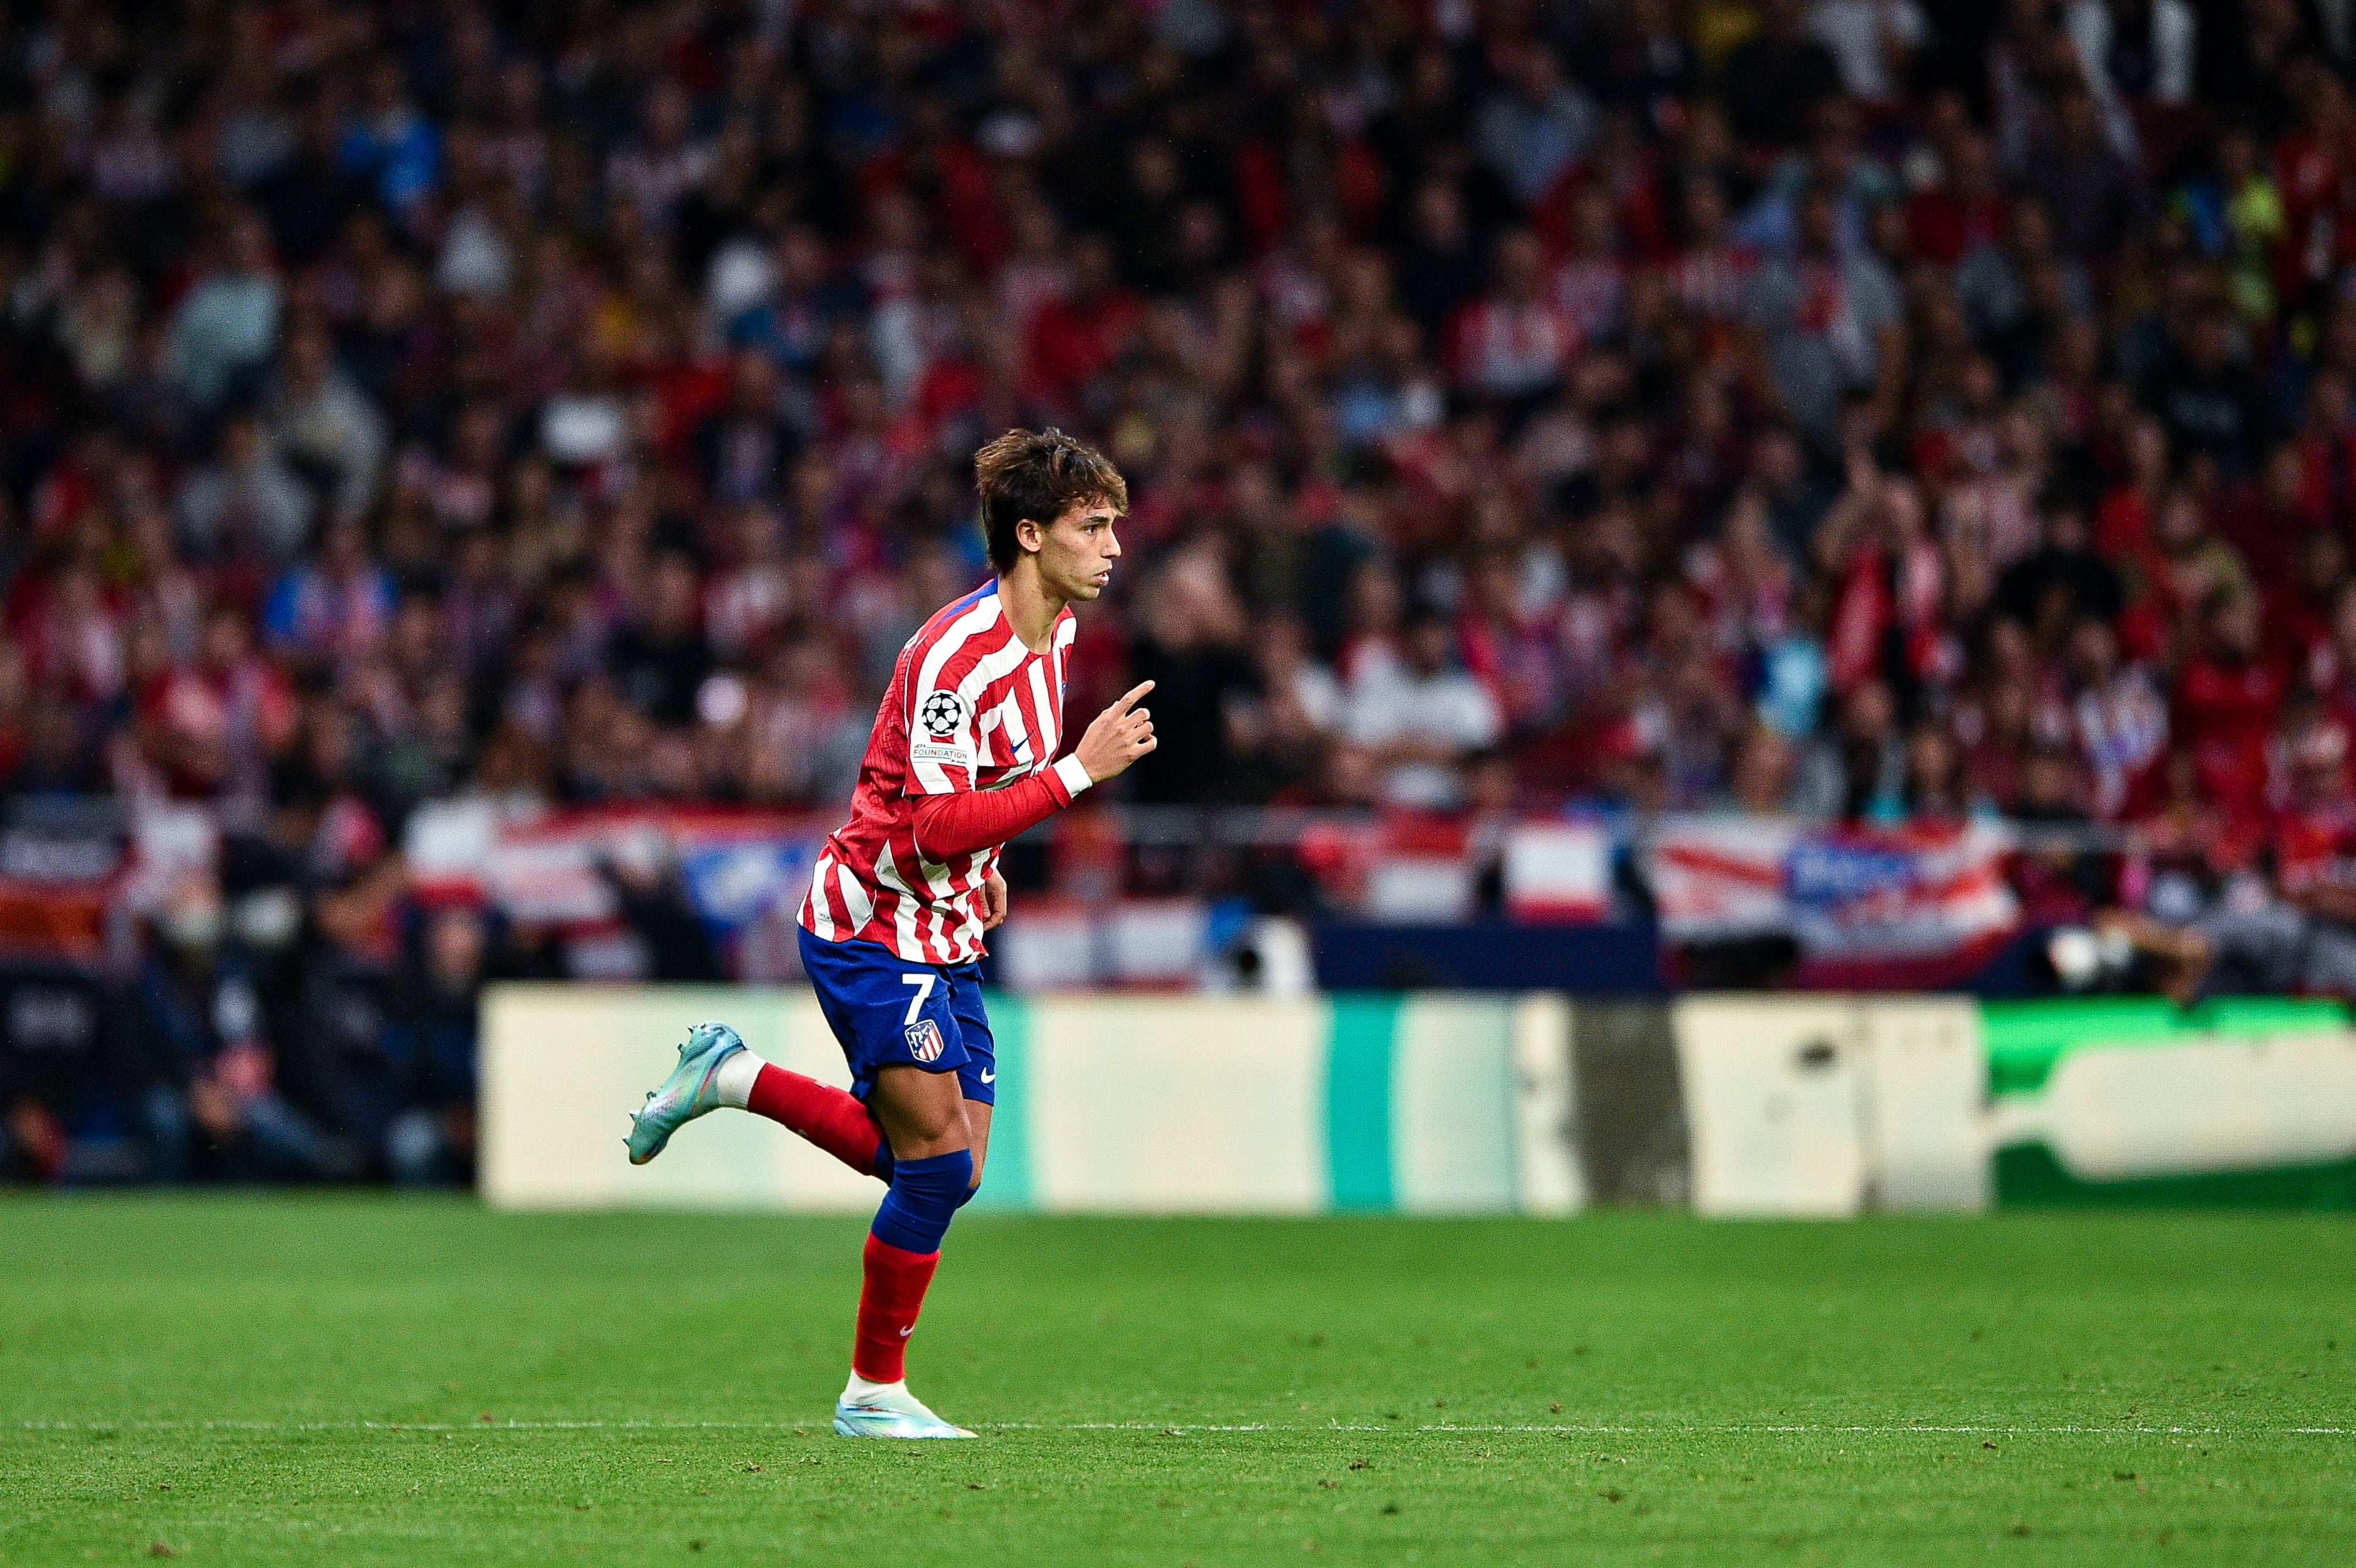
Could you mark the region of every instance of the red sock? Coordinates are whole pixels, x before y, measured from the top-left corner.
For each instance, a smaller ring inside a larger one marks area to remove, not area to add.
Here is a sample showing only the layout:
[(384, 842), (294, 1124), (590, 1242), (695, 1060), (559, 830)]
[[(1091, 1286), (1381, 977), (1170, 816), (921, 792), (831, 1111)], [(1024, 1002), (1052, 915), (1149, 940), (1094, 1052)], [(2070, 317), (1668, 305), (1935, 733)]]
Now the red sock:
[(865, 1106), (848, 1092), (771, 1064), (763, 1065), (748, 1095), (747, 1110), (782, 1124), (862, 1175), (876, 1175), (882, 1138)]
[(863, 1284), (858, 1313), (852, 1366), (857, 1377), (874, 1382), (896, 1382), (905, 1377), (905, 1349), (940, 1259), (938, 1253), (916, 1254), (869, 1235), (863, 1255)]

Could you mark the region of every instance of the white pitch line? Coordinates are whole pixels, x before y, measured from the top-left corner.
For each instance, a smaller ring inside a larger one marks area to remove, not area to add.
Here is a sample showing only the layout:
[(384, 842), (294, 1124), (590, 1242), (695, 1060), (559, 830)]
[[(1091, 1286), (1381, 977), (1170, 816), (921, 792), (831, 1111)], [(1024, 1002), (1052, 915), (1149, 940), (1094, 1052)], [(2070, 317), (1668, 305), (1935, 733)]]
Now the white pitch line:
[[(1826, 1435), (2140, 1436), (2278, 1437), (2356, 1435), (2356, 1427), (2330, 1426), (2233, 1428), (2171, 1425), (2096, 1425), (1708, 1424), (1655, 1425), (1546, 1424), (1232, 1424), (1130, 1422), (1066, 1423), (976, 1423), (982, 1429), (1007, 1432), (1130, 1432), (1156, 1435), (1351, 1433), (1440, 1435), (1547, 1435), (1630, 1437)], [(522, 1431), (812, 1432), (823, 1428), (821, 1420), (787, 1421), (500, 1420), (486, 1423), (344, 1421), (134, 1420), (115, 1422), (24, 1421), (14, 1424), (22, 1432), (202, 1431), (278, 1433), (348, 1431), (441, 1433)]]

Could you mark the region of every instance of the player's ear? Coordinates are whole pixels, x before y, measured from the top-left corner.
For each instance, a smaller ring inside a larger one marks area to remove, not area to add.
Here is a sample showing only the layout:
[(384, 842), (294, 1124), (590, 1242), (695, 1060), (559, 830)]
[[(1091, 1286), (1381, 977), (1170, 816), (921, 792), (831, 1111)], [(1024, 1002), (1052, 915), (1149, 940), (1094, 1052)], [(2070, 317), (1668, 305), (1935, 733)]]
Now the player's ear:
[(1044, 528), (1034, 519), (1025, 517), (1018, 520), (1014, 531), (1014, 537), (1019, 548), (1029, 553), (1036, 553), (1044, 549)]

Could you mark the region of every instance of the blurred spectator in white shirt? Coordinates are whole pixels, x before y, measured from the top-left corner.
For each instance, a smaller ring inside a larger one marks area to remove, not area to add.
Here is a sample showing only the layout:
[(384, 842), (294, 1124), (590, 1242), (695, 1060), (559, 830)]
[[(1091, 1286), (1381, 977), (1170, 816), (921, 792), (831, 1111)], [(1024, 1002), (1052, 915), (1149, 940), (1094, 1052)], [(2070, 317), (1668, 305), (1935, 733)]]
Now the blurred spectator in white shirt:
[(1448, 623), (1426, 611), (1409, 619), (1394, 654), (1388, 645), (1368, 645), (1355, 662), (1346, 693), (1344, 731), (1350, 740), (1371, 750), (1387, 768), (1383, 795), (1390, 805), (1425, 809), (1450, 809), (1462, 802), (1462, 764), (1470, 754), (1496, 743), (1503, 729), (1496, 705), (1486, 688), (1453, 660)]
[(182, 300), (170, 325), (168, 359), (173, 379), (197, 404), (210, 407), (231, 391), (234, 379), (268, 359), (278, 336), (282, 296), (280, 285), (271, 267), (269, 236), (261, 220), (248, 212), (231, 221), (220, 263), (206, 272)]
[(308, 535), (316, 504), (311, 492), (280, 459), (262, 423), (251, 413), (239, 412), (224, 423), (217, 460), (191, 475), (180, 488), (177, 509), (183, 536), (199, 555), (208, 557), (252, 552), (274, 564), (289, 561), (302, 549)]
[(270, 400), (272, 428), (279, 447), (296, 464), (320, 476), (333, 514), (346, 518), (363, 516), (374, 501), (389, 440), (382, 415), (334, 360), (328, 335), (317, 325), (305, 324), (289, 336)]
[(1843, 85), (1851, 96), (1869, 104), (1893, 104), (1904, 96), (1911, 59), (1932, 37), (1928, 21), (1916, 0), (1817, 0), (1808, 14), (1807, 32), (1831, 50), (1838, 65)]

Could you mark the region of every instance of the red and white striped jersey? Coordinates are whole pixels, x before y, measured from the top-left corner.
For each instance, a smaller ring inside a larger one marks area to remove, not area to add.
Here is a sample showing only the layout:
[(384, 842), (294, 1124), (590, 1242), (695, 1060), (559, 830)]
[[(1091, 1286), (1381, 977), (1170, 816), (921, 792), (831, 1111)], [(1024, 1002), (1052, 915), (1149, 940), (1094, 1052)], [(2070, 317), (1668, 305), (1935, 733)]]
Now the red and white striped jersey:
[(901, 650), (877, 717), (856, 786), (850, 821), (821, 848), (799, 923), (823, 940), (870, 940), (913, 962), (941, 965), (969, 963), (983, 952), (984, 880), (997, 861), (1001, 845), (935, 863), (919, 853), (914, 831), (916, 806), (924, 796), (1003, 789), (1053, 764), (1060, 743), (1066, 664), (1076, 626), (1068, 606), (1058, 618), (1046, 653), (1026, 648), (1004, 613), (995, 579), (936, 613)]

